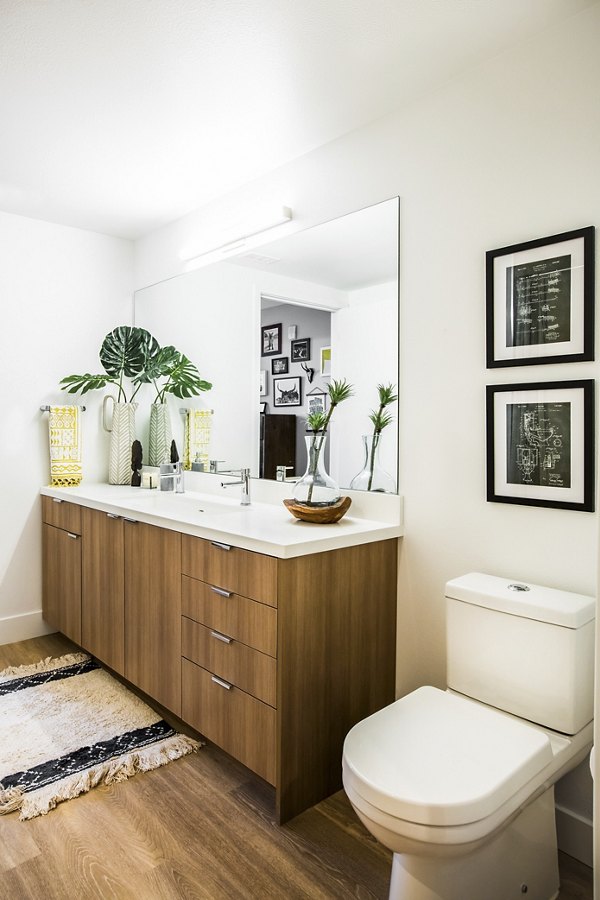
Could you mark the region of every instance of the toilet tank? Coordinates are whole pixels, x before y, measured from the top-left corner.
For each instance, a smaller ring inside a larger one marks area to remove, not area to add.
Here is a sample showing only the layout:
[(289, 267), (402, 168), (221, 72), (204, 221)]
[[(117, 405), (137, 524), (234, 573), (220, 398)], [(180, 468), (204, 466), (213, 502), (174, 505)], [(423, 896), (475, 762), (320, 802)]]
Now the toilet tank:
[(595, 598), (531, 584), (516, 584), (508, 579), (477, 573), (471, 573), (449, 581), (446, 586), (447, 638), (447, 684), (449, 688), (502, 710), (560, 732), (575, 734), (593, 718)]

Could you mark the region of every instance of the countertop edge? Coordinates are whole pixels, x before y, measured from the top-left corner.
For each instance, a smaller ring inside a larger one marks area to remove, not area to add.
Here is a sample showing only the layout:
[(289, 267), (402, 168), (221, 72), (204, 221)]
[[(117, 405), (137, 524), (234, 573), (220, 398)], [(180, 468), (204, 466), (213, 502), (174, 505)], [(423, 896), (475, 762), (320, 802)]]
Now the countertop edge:
[[(246, 533), (238, 529), (230, 529), (212, 524), (196, 524), (165, 514), (141, 510), (127, 504), (125, 497), (107, 499), (91, 496), (88, 488), (58, 488), (45, 486), (40, 489), (41, 495), (55, 498), (81, 506), (117, 515), (147, 524), (210, 540), (235, 544), (239, 548), (283, 559), (292, 559), (297, 557), (402, 537), (403, 530), (400, 524), (393, 524), (348, 516), (336, 524), (324, 525), (314, 525), (286, 517), (282, 522), (282, 530), (292, 532), (286, 540), (272, 540)], [(118, 486), (93, 485), (90, 492), (105, 490), (118, 490)], [(274, 515), (281, 515), (283, 511), (273, 505)], [(265, 510), (270, 504), (256, 504)], [(70, 497), (67, 491), (73, 491)]]

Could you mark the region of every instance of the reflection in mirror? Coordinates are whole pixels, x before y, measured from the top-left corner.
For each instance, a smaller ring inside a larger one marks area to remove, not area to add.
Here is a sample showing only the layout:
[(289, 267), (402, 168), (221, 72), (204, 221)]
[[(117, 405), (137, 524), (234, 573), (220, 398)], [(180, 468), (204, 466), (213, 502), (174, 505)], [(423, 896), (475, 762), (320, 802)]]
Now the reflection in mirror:
[[(185, 402), (170, 401), (175, 439), (182, 446), (183, 428), (179, 408), (213, 409), (210, 454), (223, 469), (249, 466), (255, 477), (297, 479), (306, 469), (305, 435), (307, 414), (327, 405), (330, 380), (346, 378), (354, 387), (353, 396), (338, 407), (330, 423), (327, 468), (340, 486), (347, 489), (364, 464), (363, 435), (373, 435), (369, 414), (379, 406), (378, 384), (398, 384), (398, 197), (264, 245), (257, 249), (135, 292), (135, 323), (151, 331), (161, 344), (176, 344), (198, 367), (202, 376), (214, 384), (211, 392)], [(382, 431), (378, 463), (391, 476), (384, 489), (396, 489), (398, 466), (398, 411), (395, 403), (388, 408), (394, 420)], [(149, 416), (140, 407), (137, 424), (142, 435)]]

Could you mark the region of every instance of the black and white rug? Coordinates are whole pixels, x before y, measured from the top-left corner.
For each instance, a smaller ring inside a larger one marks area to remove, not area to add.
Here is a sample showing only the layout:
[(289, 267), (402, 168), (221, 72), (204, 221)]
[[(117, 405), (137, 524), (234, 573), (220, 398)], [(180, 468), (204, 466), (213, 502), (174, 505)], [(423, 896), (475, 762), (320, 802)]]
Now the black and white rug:
[(61, 801), (74, 798), (96, 786), (124, 780), (137, 773), (154, 769), (195, 750), (200, 746), (197, 741), (177, 733), (146, 704), (105, 671), (87, 654), (77, 653), (27, 666), (12, 668), (0, 672), (0, 814), (20, 810), (20, 819), (28, 819), (49, 812)]

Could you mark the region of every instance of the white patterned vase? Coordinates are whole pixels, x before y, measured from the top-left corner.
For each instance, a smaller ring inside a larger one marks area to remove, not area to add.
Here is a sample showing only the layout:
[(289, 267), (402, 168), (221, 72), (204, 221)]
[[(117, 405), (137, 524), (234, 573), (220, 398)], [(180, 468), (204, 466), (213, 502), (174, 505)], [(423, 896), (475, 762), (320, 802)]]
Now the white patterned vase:
[[(106, 395), (103, 402), (103, 428), (110, 433), (108, 479), (108, 484), (121, 485), (131, 485), (132, 467), (132, 443), (136, 439), (135, 428), (135, 412), (137, 408), (137, 403), (123, 402), (117, 402), (112, 395)], [(109, 428), (108, 401), (112, 401), (112, 414)]]
[(172, 430), (170, 416), (168, 407), (166, 403), (152, 403), (150, 411), (149, 446), (149, 458), (148, 465), (153, 466), (159, 466), (165, 462), (169, 462), (171, 457)]

